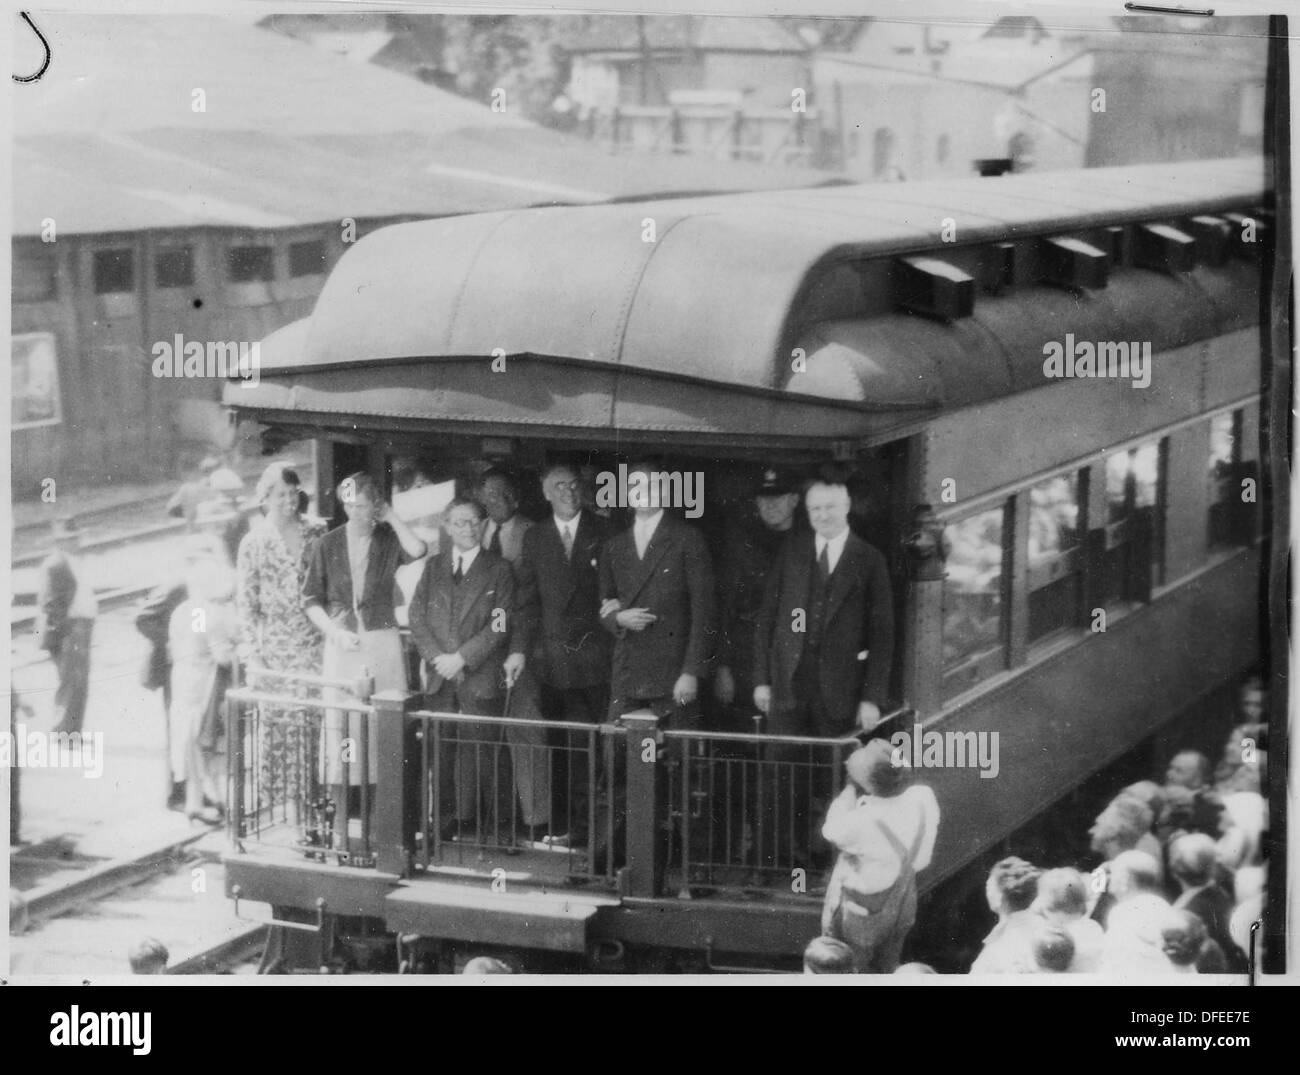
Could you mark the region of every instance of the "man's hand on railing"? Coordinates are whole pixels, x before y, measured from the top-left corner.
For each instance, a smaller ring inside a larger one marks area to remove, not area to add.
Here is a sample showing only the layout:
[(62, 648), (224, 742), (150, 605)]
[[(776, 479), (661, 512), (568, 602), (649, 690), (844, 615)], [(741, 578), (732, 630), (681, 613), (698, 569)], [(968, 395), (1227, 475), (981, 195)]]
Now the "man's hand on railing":
[(676, 681), (673, 692), (673, 697), (677, 704), (683, 706), (688, 705), (695, 701), (698, 693), (698, 680), (696, 676), (684, 673)]
[(434, 658), (432, 664), (438, 675), (445, 679), (454, 679), (466, 666), (466, 660), (458, 653), (441, 654)]
[(870, 731), (880, 722), (880, 708), (870, 701), (861, 701), (858, 708), (858, 718), (859, 724), (863, 731)]
[(524, 670), (526, 663), (525, 655), (521, 653), (511, 653), (503, 663), (503, 667), (505, 675), (505, 684), (507, 688), (512, 688)]

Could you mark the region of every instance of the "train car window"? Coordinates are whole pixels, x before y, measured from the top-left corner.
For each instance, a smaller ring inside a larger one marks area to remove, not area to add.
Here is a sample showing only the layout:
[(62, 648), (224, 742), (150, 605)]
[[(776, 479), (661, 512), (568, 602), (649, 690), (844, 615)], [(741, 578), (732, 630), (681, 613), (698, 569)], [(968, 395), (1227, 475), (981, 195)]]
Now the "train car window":
[(269, 246), (250, 246), (232, 246), (227, 252), (227, 273), (230, 283), (249, 283), (263, 281), (270, 281), (274, 278), (273, 259), (273, 248)]
[(1242, 431), (1244, 412), (1240, 409), (1214, 417), (1210, 424), (1210, 450), (1207, 468), (1207, 480), (1209, 484), (1208, 545), (1211, 550), (1238, 545), (1249, 535), (1241, 523), (1244, 515), (1241, 481), (1243, 475), (1242, 458)]
[(295, 278), (299, 277), (324, 274), (327, 270), (325, 244), (323, 240), (316, 239), (290, 243), (289, 248), (290, 276)]
[(113, 249), (95, 251), (93, 258), (94, 289), (96, 294), (104, 294), (130, 292), (134, 291), (134, 251), (130, 248), (117, 248)]
[(1084, 556), (1082, 535), (1087, 531), (1083, 516), (1087, 496), (1080, 494), (1088, 476), (1085, 471), (1052, 477), (1031, 487), (1028, 494), (1029, 526), (1027, 558), (1028, 620), (1028, 641), (1033, 642), (1057, 631), (1079, 625), (1083, 599)]
[(945, 694), (949, 696), (1006, 667), (1006, 605), (1004, 585), (1007, 550), (1007, 509), (1001, 506), (959, 520), (945, 527), (945, 537), (949, 550), (943, 587), (943, 653)]
[(33, 302), (48, 301), (56, 298), (57, 284), (56, 262), (51, 249), (39, 247), (31, 251), (15, 251), (13, 261), (12, 296), (14, 302)]
[(1105, 465), (1107, 517), (1101, 560), (1100, 594), (1104, 605), (1111, 606), (1148, 600), (1152, 586), (1163, 580), (1163, 545), (1164, 441), (1154, 441), (1109, 455)]

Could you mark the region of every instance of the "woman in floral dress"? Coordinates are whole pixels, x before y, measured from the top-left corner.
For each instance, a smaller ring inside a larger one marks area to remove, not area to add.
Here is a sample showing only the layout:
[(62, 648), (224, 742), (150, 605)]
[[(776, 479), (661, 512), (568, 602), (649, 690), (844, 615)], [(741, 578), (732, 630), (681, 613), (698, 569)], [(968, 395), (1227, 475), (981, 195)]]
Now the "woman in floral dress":
[[(258, 483), (256, 496), (265, 514), (240, 542), (238, 557), (238, 608), (245, 653), (251, 665), (275, 671), (318, 674), (322, 657), (322, 636), (305, 614), (301, 589), (314, 544), (325, 531), (325, 523), (303, 520), (299, 510), (299, 476), (288, 464), (274, 463), (265, 470)], [(307, 821), (314, 769), (313, 753), (317, 730), (310, 711), (261, 707), (256, 746), (260, 790), (258, 808), (279, 807), (291, 821)], [(311, 693), (292, 681), (266, 677), (250, 682), (256, 690), (289, 694)]]

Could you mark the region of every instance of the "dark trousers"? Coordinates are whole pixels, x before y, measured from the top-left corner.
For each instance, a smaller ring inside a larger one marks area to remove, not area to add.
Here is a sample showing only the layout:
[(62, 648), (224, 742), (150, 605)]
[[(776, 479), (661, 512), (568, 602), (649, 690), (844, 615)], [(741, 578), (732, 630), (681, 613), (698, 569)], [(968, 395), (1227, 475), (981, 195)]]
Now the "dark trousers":
[[(513, 799), (509, 768), (500, 728), (489, 724), (450, 722), (444, 725), (442, 748), (444, 763), (439, 768), (439, 784), (447, 773), (449, 760), (452, 779), (454, 817), (464, 825), (476, 822), (484, 839), (513, 834)], [(454, 683), (446, 683), (428, 699), (428, 708), (435, 711), (492, 716), (500, 716), (505, 698), (463, 697)]]
[[(759, 864), (783, 870), (814, 867), (813, 856), (824, 857), (828, 850), (820, 839), (819, 826), (829, 804), (836, 775), (829, 772), (824, 756), (809, 746), (775, 743), (766, 745), (762, 779), (758, 783), (758, 795), (756, 844)], [(794, 706), (771, 714), (766, 731), (773, 735), (811, 737), (828, 736), (831, 724), (823, 706), (817, 670), (817, 649), (806, 647), (792, 679)]]
[[(594, 777), (598, 776), (601, 745), (601, 737), (590, 738), (576, 731), (551, 731), (553, 767), (551, 773), (553, 833), (569, 833), (575, 843), (585, 842), (589, 834), (592, 797), (591, 786)], [(609, 703), (607, 687), (603, 684), (583, 687), (559, 688), (542, 683), (540, 697), (541, 710), (546, 720), (573, 722), (596, 726), (605, 718)], [(591, 765), (590, 752), (594, 748), (596, 765)]]
[(91, 643), (94, 620), (74, 619), (68, 621), (56, 659), (59, 681), (55, 696), (55, 719), (54, 734), (80, 732), (83, 726), (88, 695)]

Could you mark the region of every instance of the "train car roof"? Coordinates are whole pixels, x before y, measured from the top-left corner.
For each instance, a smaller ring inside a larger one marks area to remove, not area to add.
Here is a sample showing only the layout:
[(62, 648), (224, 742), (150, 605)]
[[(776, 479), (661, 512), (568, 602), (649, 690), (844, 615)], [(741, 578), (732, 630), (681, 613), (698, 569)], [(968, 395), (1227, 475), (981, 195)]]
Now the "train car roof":
[[(334, 413), (434, 421), (710, 435), (866, 436), (923, 414), (1041, 385), (1042, 344), (1071, 330), (1083, 339), (1146, 339), (1158, 352), (1244, 326), (1256, 319), (1258, 268), (1242, 260), (1171, 274), (1136, 268), (1117, 270), (1104, 290), (1072, 291), (1032, 284), (977, 297), (973, 316), (947, 322), (892, 309), (857, 307), (843, 271), (911, 252), (944, 257), (943, 229), (956, 237), (951, 250), (1127, 223), (1157, 223), (1260, 205), (1267, 189), (1262, 160), (1255, 158), (1147, 165), (952, 181), (862, 185), (473, 215), (392, 226), (368, 235), (340, 259), (310, 317), (263, 341), (261, 384), (227, 388), (226, 403), (247, 411)], [(793, 377), (790, 356), (800, 346), (806, 368)]]

